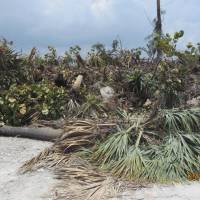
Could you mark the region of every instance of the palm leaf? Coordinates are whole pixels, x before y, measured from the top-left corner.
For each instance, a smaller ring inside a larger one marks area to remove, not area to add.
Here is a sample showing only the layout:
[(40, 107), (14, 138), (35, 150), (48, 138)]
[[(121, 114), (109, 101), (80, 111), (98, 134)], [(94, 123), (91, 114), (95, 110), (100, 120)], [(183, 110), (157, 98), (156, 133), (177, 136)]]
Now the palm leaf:
[(200, 108), (192, 108), (194, 109), (180, 110), (176, 109), (168, 110), (163, 110), (161, 113), (161, 121), (163, 121), (163, 125), (164, 129), (168, 131), (168, 132), (186, 131), (191, 133), (195, 131), (199, 131), (200, 129)]

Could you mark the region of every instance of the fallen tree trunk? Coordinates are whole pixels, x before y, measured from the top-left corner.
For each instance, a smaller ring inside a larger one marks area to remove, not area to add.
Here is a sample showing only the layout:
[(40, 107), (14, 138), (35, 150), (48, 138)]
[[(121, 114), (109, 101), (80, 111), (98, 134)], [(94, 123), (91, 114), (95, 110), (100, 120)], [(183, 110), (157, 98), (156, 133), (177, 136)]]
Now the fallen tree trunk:
[(60, 129), (44, 128), (36, 128), (22, 127), (18, 127), (2, 126), (4, 127), (0, 127), (0, 136), (13, 137), (20, 137), (33, 139), (47, 141), (52, 141), (61, 136), (63, 132), (64, 131)]

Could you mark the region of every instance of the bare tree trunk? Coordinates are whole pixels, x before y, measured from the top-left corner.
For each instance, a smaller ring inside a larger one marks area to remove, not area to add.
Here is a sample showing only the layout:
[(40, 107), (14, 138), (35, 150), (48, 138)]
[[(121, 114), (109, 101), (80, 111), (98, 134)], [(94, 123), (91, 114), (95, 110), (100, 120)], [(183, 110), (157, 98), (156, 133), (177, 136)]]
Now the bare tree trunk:
[[(161, 10), (161, 5), (160, 0), (157, 0), (157, 17), (155, 30), (159, 37), (161, 38), (162, 34), (162, 25)], [(161, 58), (162, 54), (162, 52), (158, 47), (157, 50), (157, 59), (156, 57), (157, 62), (159, 62)]]
[(162, 31), (162, 24), (161, 13), (161, 9), (160, 0), (157, 0), (157, 21), (156, 26), (157, 32), (161, 37)]
[(47, 141), (52, 141), (59, 138), (62, 134), (63, 132), (64, 131), (60, 129), (44, 128), (36, 128), (22, 127), (18, 127), (2, 126), (4, 127), (0, 127), (0, 136), (15, 137), (20, 137), (33, 139)]

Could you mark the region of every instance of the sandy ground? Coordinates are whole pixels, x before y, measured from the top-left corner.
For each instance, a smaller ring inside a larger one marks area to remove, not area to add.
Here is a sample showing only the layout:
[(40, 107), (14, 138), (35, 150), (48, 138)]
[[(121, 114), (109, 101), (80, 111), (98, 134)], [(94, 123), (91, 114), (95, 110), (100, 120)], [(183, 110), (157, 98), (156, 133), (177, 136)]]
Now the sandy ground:
[(49, 193), (53, 187), (56, 183), (55, 179), (53, 179), (53, 174), (46, 170), (40, 170), (36, 172), (21, 175), (17, 173), (18, 168), (22, 165), (24, 161), (28, 160), (41, 151), (51, 143), (26, 139), (0, 137), (0, 200), (36, 200), (51, 199), (52, 194)]
[[(42, 200), (46, 199), (51, 200), (53, 199), (53, 194), (49, 191), (55, 186), (57, 182), (54, 178), (53, 174), (45, 169), (35, 172), (21, 175), (17, 173), (18, 168), (22, 165), (24, 161), (28, 160), (41, 151), (46, 147), (50, 145), (50, 143), (26, 139), (14, 138), (10, 138), (0, 137), (0, 200)], [(161, 186), (155, 185), (150, 188), (139, 189), (136, 191), (127, 191), (123, 193), (117, 198), (112, 198), (112, 200), (200, 200), (200, 182), (193, 182), (193, 183), (173, 185), (169, 186)]]
[(168, 186), (161, 186), (155, 185), (150, 188), (141, 189), (134, 191), (127, 191), (123, 193), (117, 198), (112, 198), (112, 200), (200, 200), (200, 183), (198, 182), (194, 182), (192, 183), (184, 184), (180, 184)]

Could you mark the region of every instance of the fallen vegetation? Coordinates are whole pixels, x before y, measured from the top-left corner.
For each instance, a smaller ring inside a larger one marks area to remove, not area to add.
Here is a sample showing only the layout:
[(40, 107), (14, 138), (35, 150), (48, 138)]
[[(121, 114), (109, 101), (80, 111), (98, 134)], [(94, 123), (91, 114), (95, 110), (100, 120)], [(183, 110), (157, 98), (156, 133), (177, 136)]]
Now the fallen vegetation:
[[(80, 47), (76, 46), (71, 48), (62, 56), (58, 56), (54, 48), (49, 46), (49, 52), (42, 56), (38, 55), (37, 51), (34, 47), (28, 56), (18, 54), (13, 51), (11, 44), (5, 40), (1, 41), (0, 50), (0, 78), (1, 82), (0, 107), (0, 119), (2, 126), (7, 125), (39, 127), (49, 126), (55, 129), (63, 129), (62, 135), (57, 138), (54, 145), (26, 163), (23, 167), (24, 172), (42, 166), (55, 167), (58, 178), (82, 180), (80, 184), (85, 183), (87, 188), (93, 189), (90, 194), (82, 194), (94, 199), (97, 191), (105, 195), (101, 182), (106, 182), (107, 172), (113, 181), (126, 180), (137, 182), (163, 182), (186, 181), (189, 173), (195, 173), (200, 172), (200, 43), (195, 46), (189, 43), (184, 51), (176, 48), (178, 40), (183, 36), (183, 30), (172, 35), (168, 34), (154, 38), (154, 46), (149, 45), (145, 48), (127, 50), (122, 48), (120, 41), (113, 41), (112, 48), (107, 50), (102, 44), (95, 44), (85, 58), (81, 58)], [(69, 164), (73, 158), (81, 160), (82, 164), (73, 165)], [(160, 59), (158, 59), (155, 49), (159, 49)], [(114, 179), (113, 175), (117, 177), (122, 179)], [(91, 186), (92, 182), (97, 185)], [(58, 198), (62, 199), (62, 195)]]

